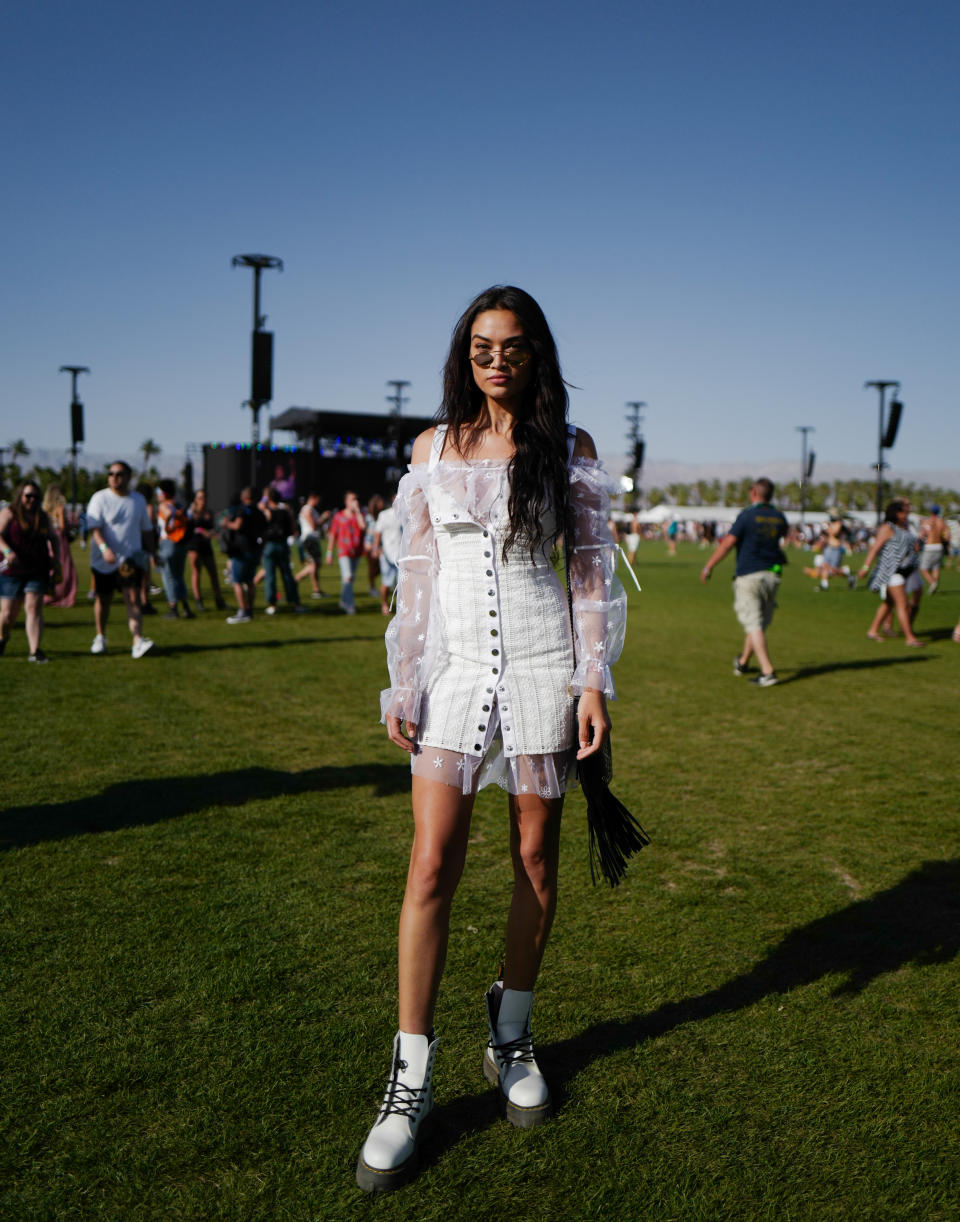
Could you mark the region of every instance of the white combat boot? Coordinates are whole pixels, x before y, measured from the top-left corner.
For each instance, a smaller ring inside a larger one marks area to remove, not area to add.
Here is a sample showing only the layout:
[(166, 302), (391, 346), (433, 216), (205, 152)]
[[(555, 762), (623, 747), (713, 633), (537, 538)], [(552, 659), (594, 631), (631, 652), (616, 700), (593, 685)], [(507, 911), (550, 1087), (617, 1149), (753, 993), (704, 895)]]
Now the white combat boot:
[(359, 1187), (368, 1192), (388, 1191), (399, 1187), (409, 1179), (416, 1169), (418, 1140), (422, 1123), (433, 1109), (432, 1079), (437, 1037), (399, 1031), (394, 1040), (391, 1072), (378, 1116), (360, 1152), (356, 1170), (356, 1180)]
[(508, 1121), (518, 1127), (525, 1128), (540, 1124), (550, 1116), (552, 1107), (549, 1089), (534, 1057), (530, 1024), (533, 993), (507, 989), (497, 980), (485, 995), (489, 1032), (489, 1040), (484, 1057), (483, 1068), (486, 1079), (498, 1088)]

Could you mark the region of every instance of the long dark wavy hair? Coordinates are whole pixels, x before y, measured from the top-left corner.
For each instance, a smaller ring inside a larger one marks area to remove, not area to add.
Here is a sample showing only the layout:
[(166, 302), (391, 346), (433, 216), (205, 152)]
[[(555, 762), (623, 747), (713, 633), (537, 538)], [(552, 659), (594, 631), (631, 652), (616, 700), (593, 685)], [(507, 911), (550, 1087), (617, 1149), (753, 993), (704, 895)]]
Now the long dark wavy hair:
[[(489, 310), (508, 310), (518, 317), (533, 355), (533, 371), (513, 428), (514, 453), (509, 466), (510, 495), (508, 505), (509, 529), (504, 544), (504, 561), (510, 548), (518, 544), (530, 550), (531, 560), (539, 548), (561, 536), (568, 538), (572, 532), (567, 464), (567, 416), (569, 399), (559, 362), (555, 342), (541, 307), (532, 296), (515, 286), (495, 285), (485, 290), (471, 302), (455, 326), (443, 374), (443, 400), (436, 419), (447, 425), (456, 449), (466, 457), (477, 444), (488, 419), (484, 396), (474, 379), (470, 352), (472, 324), (479, 315)], [(544, 539), (544, 515), (552, 508), (559, 528), (556, 538)]]

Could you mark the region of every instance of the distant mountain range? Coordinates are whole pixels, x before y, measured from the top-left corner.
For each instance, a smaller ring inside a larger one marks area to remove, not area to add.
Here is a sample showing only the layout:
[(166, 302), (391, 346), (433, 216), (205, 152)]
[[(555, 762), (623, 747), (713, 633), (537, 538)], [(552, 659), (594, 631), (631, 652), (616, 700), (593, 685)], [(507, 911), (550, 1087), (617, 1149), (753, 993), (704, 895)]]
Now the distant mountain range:
[[(759, 461), (693, 463), (669, 459), (647, 461), (643, 470), (643, 486), (647, 489), (675, 484), (694, 484), (700, 480), (736, 481), (746, 477), (766, 476), (778, 484), (798, 479), (800, 467), (796, 460), (778, 459)], [(960, 491), (960, 469), (901, 469), (892, 465), (886, 477), (910, 483)], [(868, 465), (822, 462), (815, 469), (812, 482), (825, 482), (874, 479), (873, 469)], [(82, 452), (78, 464), (92, 471), (102, 470), (110, 461), (121, 457), (137, 471), (141, 468), (142, 458), (138, 453)], [(70, 458), (62, 449), (33, 449), (24, 463), (59, 468)], [(182, 453), (162, 453), (153, 461), (162, 476), (179, 480), (185, 461)], [(611, 474), (618, 477), (627, 471), (627, 460), (622, 453), (601, 453), (600, 457)]]

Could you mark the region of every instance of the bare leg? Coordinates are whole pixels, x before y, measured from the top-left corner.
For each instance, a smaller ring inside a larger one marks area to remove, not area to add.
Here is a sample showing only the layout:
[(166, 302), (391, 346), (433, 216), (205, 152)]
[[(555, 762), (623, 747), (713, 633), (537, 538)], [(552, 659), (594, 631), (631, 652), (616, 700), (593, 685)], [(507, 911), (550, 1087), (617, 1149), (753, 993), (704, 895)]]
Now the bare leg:
[(201, 601), (200, 588), (200, 565), (199, 556), (196, 551), (191, 550), (188, 554), (189, 555), (191, 579), (191, 587), (195, 601)]
[(743, 649), (739, 657), (739, 661), (743, 667), (747, 666), (753, 653), (753, 645), (749, 634), (745, 636)]
[(881, 633), (881, 629), (889, 614), (890, 608), (888, 595), (887, 599), (880, 602), (867, 634), (868, 638), (880, 641), (884, 639)]
[(894, 586), (888, 588), (888, 597), (892, 599), (894, 609), (904, 634), (906, 645), (917, 645), (922, 644), (913, 632), (906, 597), (904, 586)]
[(102, 595), (96, 594), (94, 602), (95, 630), (98, 635), (105, 635), (105, 631), (109, 616), (110, 606), (112, 599), (112, 595)]
[(42, 635), (43, 621), (43, 594), (25, 592), (25, 626), (30, 654), (35, 654), (39, 647)]
[(762, 628), (751, 631), (748, 635), (748, 640), (757, 656), (763, 674), (769, 674), (773, 672), (774, 668), (767, 651), (765, 632)]
[(14, 599), (3, 598), (0, 602), (0, 638), (5, 642), (9, 639), (12, 628), (18, 617), (22, 601), (18, 598)]
[(432, 1029), (434, 1010), (448, 942), (450, 907), (464, 864), (474, 797), (442, 783), (415, 776), (412, 780), (414, 835), (404, 899), (400, 917), (398, 947), (399, 991), (399, 1026), (402, 1031), (426, 1035)]
[(507, 928), (503, 987), (520, 991), (533, 991), (555, 912), (557, 899), (560, 830), (563, 799), (543, 799), (534, 794), (510, 795), (510, 844), (514, 870), (514, 888)]
[(141, 611), (137, 596), (137, 591), (126, 586), (122, 591), (127, 612), (129, 630), (135, 643), (142, 636), (142, 630)]

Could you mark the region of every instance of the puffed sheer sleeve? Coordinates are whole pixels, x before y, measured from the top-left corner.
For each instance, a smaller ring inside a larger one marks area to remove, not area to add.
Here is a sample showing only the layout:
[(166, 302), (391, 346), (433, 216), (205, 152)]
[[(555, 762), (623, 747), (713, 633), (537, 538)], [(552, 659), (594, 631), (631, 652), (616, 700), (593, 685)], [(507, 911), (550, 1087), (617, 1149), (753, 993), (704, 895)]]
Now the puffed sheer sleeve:
[(570, 465), (573, 524), (573, 546), (568, 565), (571, 590), (576, 668), (569, 688), (576, 697), (586, 688), (601, 690), (609, 700), (617, 698), (610, 668), (621, 655), (625, 637), (627, 601), (625, 592), (615, 573), (617, 549), (608, 525), (610, 496), (614, 488), (613, 482), (596, 459), (574, 458)]
[(390, 714), (413, 724), (418, 723), (427, 652), (428, 634), (434, 585), (438, 568), (437, 550), (428, 508), (424, 483), (427, 473), (427, 464), (417, 464), (400, 480), (395, 506), (402, 528), (401, 553), (398, 564), (396, 613), (385, 634), (387, 657), (391, 686), (381, 692), (381, 722)]

